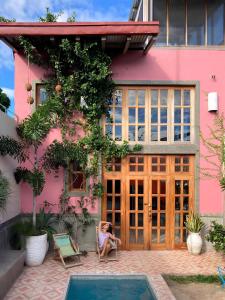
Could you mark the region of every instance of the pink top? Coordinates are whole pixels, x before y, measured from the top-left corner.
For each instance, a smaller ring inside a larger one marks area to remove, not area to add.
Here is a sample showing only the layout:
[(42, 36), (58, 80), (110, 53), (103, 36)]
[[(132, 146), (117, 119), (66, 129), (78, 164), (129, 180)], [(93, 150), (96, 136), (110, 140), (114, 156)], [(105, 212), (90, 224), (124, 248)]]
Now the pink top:
[(102, 248), (103, 248), (105, 240), (109, 238), (109, 233), (106, 232), (106, 233), (99, 231), (99, 247)]

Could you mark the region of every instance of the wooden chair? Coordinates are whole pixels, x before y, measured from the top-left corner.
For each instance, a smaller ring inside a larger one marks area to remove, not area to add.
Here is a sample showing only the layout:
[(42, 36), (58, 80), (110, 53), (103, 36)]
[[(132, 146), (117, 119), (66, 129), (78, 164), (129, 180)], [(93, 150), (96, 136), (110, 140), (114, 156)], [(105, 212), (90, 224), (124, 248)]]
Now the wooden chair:
[(81, 253), (80, 253), (78, 245), (76, 245), (70, 236), (66, 233), (62, 233), (58, 234), (53, 234), (54, 248), (56, 252), (56, 254), (61, 260), (65, 269), (70, 267), (82, 265), (80, 258)]
[(114, 241), (110, 240), (111, 246), (112, 246), (109, 253), (108, 253), (106, 257), (101, 257), (101, 250), (99, 246), (99, 228), (100, 227), (96, 226), (96, 252), (98, 255), (99, 262), (106, 261), (104, 260), (113, 261), (117, 261), (118, 259), (118, 246), (117, 241)]

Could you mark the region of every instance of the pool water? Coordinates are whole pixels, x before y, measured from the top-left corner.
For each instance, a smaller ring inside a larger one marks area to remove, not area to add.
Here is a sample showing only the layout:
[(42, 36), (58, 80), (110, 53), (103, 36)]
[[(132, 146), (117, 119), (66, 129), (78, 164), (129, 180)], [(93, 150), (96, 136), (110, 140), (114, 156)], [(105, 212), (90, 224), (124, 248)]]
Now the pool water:
[(103, 276), (97, 275), (74, 275), (76, 276), (71, 276), (66, 295), (66, 300), (155, 300), (157, 299), (153, 292), (151, 288), (147, 277), (143, 275), (131, 275), (127, 276), (121, 275), (115, 275), (111, 276), (107, 275)]

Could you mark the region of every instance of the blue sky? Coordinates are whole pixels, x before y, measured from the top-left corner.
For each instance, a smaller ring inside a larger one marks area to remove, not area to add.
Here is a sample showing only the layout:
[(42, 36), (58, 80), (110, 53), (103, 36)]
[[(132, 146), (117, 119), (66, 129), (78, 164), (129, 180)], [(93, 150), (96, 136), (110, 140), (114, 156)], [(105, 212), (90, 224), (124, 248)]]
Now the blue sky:
[[(14, 18), (18, 21), (36, 21), (38, 17), (43, 15), (47, 6), (54, 12), (64, 11), (64, 14), (59, 19), (59, 21), (65, 21), (74, 11), (76, 14), (77, 21), (127, 21), (132, 2), (132, 0), (1, 0), (0, 7), (0, 16), (3, 16), (7, 18)], [(0, 41), (0, 86), (8, 95), (12, 101), (12, 110), (13, 108), (14, 82), (14, 70), (13, 55), (11, 50)]]

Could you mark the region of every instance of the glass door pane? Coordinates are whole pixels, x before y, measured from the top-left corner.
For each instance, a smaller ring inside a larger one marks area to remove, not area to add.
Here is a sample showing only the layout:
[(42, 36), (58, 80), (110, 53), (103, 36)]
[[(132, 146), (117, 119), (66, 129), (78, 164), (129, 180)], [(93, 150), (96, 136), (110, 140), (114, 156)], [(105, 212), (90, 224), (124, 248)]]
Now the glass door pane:
[(121, 237), (121, 196), (122, 198), (121, 191), (121, 180), (119, 179), (108, 179), (106, 185), (106, 221), (111, 222), (112, 224), (112, 230), (111, 228), (112, 233), (116, 235), (117, 237)]
[(152, 223), (151, 224), (151, 245), (156, 244), (158, 245), (167, 243), (166, 242), (166, 221), (167, 217), (168, 217), (166, 212), (167, 206), (167, 194), (166, 179), (152, 179), (151, 182), (150, 200), (151, 217), (150, 219)]
[(130, 247), (134, 248), (143, 248), (144, 246), (144, 180), (134, 178), (136, 179), (130, 179), (128, 185), (129, 183), (128, 192), (128, 205), (127, 210), (128, 216), (127, 221), (128, 219), (128, 231), (129, 241)]

